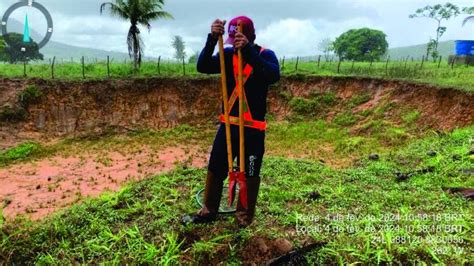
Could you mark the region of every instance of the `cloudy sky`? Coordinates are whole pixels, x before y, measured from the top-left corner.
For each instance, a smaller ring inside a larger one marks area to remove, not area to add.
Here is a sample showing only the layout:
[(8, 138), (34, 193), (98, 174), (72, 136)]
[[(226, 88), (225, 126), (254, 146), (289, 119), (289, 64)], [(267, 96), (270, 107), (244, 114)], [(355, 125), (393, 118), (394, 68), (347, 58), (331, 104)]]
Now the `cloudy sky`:
[[(323, 38), (334, 38), (350, 28), (367, 27), (383, 30), (387, 35), (390, 47), (396, 47), (424, 43), (434, 36), (435, 22), (427, 19), (409, 19), (408, 15), (414, 12), (417, 8), (444, 2), (432, 0), (270, 0), (167, 0), (165, 10), (173, 14), (174, 20), (165, 21), (161, 20), (152, 22), (153, 27), (150, 33), (143, 29), (142, 34), (146, 44), (146, 56), (157, 56), (172, 57), (173, 51), (170, 45), (172, 36), (181, 35), (185, 40), (188, 54), (192, 54), (201, 49), (212, 22), (215, 18), (231, 19), (235, 15), (246, 15), (254, 19), (257, 30), (257, 43), (274, 50), (280, 56), (305, 56), (317, 53), (317, 45)], [(43, 4), (53, 16), (55, 31), (52, 40), (73, 45), (122, 52), (127, 52), (125, 39), (129, 26), (128, 22), (99, 13), (99, 7), (103, 0), (34, 0)], [(474, 23), (461, 28), (462, 16), (447, 22), (448, 30), (443, 39), (448, 40), (474, 38)], [(29, 14), (31, 27), (38, 31), (44, 32), (46, 27), (44, 19), (36, 11), (25, 8), (14, 13), (11, 17), (22, 21), (25, 13)], [(16, 2), (16, 0), (0, 0), (0, 13), (3, 14), (7, 7)], [(451, 2), (461, 7), (474, 5), (473, 0), (451, 0)]]

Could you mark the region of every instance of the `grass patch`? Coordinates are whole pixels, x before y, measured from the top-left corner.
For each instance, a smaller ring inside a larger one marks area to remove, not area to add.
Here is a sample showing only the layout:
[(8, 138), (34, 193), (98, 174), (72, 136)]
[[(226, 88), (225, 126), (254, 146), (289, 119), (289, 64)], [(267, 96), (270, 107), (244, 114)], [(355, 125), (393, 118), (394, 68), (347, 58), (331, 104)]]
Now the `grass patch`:
[(302, 118), (309, 118), (320, 117), (325, 109), (326, 111), (330, 107), (336, 105), (337, 97), (334, 92), (326, 92), (324, 93), (312, 93), (309, 98), (294, 97), (289, 101), (289, 105), (292, 110), (297, 117)]
[(340, 126), (350, 126), (356, 123), (357, 122), (357, 118), (353, 115), (351, 111), (347, 111), (342, 113), (341, 113), (336, 116), (335, 117), (333, 120), (334, 123)]
[(349, 106), (354, 107), (365, 103), (371, 100), (372, 98), (372, 97), (371, 93), (367, 92), (364, 93), (355, 95), (351, 98), (348, 103), (349, 103)]
[(418, 110), (414, 110), (405, 114), (401, 117), (403, 122), (407, 124), (412, 124), (414, 123), (420, 118), (421, 114)]
[(11, 163), (28, 159), (31, 156), (33, 156), (37, 154), (42, 150), (42, 146), (40, 144), (32, 142), (28, 142), (19, 145), (15, 147), (9, 149), (1, 153), (0, 154), (0, 165), (6, 165)]
[(25, 108), (27, 108), (30, 104), (37, 103), (43, 95), (42, 91), (39, 89), (34, 85), (28, 85), (18, 96), (18, 102)]
[[(314, 62), (299, 62), (296, 70), (296, 60), (287, 59), (282, 67), (282, 75), (304, 80), (309, 76), (315, 75), (320, 76), (346, 76), (394, 79), (432, 84), (443, 87), (451, 87), (470, 92), (474, 92), (474, 68), (455, 64), (453, 68), (445, 61), (438, 68), (438, 63), (424, 62), (421, 68), (421, 61), (407, 62), (390, 61), (388, 65), (384, 62), (342, 62), (339, 67), (339, 62), (321, 62), (319, 66)], [(161, 61), (159, 70), (156, 61), (144, 61), (141, 68), (135, 73), (132, 64), (114, 61), (110, 65), (110, 77), (124, 79), (138, 77), (179, 77), (194, 78), (207, 76), (196, 72), (196, 64), (186, 64), (184, 74), (182, 63), (173, 61)], [(82, 74), (82, 67), (81, 63), (57, 62), (54, 71), (56, 79), (71, 80), (98, 80), (107, 79), (107, 64), (104, 60), (96, 62), (89, 62), (85, 64), (85, 78)], [(47, 79), (51, 79), (51, 72), (50, 65), (45, 63), (27, 65), (27, 77), (33, 77)], [(23, 77), (23, 64), (0, 64), (0, 72), (2, 77), (14, 77), (19, 78)]]

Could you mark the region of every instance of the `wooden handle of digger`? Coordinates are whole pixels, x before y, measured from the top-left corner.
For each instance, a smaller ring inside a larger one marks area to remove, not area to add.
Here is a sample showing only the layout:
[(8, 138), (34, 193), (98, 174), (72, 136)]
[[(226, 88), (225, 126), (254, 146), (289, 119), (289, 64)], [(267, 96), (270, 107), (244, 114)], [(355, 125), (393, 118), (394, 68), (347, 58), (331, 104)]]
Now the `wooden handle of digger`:
[[(243, 61), (242, 52), (240, 48), (238, 51), (238, 75), (239, 97), (239, 129), (240, 151), (240, 161), (239, 165), (240, 169), (240, 172), (245, 172), (245, 146), (244, 123), (244, 101), (245, 93), (243, 83)], [(243, 30), (241, 22), (239, 20), (238, 25), (238, 31), (243, 33)]]
[(229, 172), (232, 171), (233, 167), (232, 146), (231, 141), (230, 123), (229, 116), (229, 111), (230, 113), (229, 106), (228, 98), (227, 83), (225, 63), (224, 44), (223, 35), (220, 35), (218, 40), (219, 52), (220, 63), (221, 75), (221, 83), (223, 99), (224, 110), (225, 124), (226, 136), (227, 152)]

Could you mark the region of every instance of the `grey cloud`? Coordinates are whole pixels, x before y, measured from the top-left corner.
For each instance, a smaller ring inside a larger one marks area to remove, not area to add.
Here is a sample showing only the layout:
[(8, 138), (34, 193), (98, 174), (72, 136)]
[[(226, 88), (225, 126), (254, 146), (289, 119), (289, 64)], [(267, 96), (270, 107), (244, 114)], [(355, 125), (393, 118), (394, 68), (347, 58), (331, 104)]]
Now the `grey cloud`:
[[(318, 41), (326, 37), (334, 37), (346, 30), (355, 27), (369, 26), (386, 32), (391, 47), (423, 43), (433, 34), (435, 26), (432, 21), (408, 19), (408, 15), (424, 5), (438, 3), (438, 0), (281, 0), (168, 0), (164, 9), (173, 14), (175, 20), (160, 20), (152, 22), (153, 29), (149, 35), (145, 29), (142, 34), (147, 46), (146, 52), (151, 56), (172, 56), (171, 39), (172, 35), (182, 35), (187, 44), (188, 54), (201, 48), (212, 21), (217, 17), (228, 19), (234, 16), (244, 14), (253, 18), (257, 28), (257, 41), (265, 42), (270, 48), (274, 47), (282, 55), (303, 55), (315, 53)], [(125, 38), (128, 28), (128, 22), (113, 18), (108, 14), (99, 15), (99, 5), (106, 0), (34, 0), (40, 2), (48, 8), (52, 14), (56, 25), (53, 40), (75, 45), (126, 52)], [(466, 28), (460, 28), (460, 18), (447, 23), (448, 31), (443, 39), (467, 38), (464, 36), (473, 33)], [(8, 6), (18, 0), (0, 0), (0, 14)], [(450, 0), (460, 6), (472, 6), (472, 0)], [(286, 36), (291, 36), (292, 41), (284, 40)]]

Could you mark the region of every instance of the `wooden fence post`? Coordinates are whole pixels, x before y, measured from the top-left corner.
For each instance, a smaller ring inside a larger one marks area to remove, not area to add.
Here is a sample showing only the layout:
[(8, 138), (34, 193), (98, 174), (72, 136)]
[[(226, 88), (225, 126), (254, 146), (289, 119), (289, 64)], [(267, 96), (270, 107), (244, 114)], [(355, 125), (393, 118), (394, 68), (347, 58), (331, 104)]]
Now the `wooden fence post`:
[(157, 64), (158, 75), (160, 75), (160, 68), (161, 56), (159, 56)]
[(425, 61), (425, 57), (423, 54), (422, 61), (420, 66), (420, 70), (423, 69), (424, 61)]
[(187, 75), (186, 74), (186, 70), (185, 68), (186, 64), (185, 66), (185, 60), (184, 55), (182, 59), (183, 72), (183, 76)]
[(285, 55), (282, 60), (281, 70), (284, 70), (285, 66)]
[(317, 68), (318, 67), (319, 68), (320, 67), (321, 55), (319, 55), (318, 60)]
[(109, 79), (110, 77), (110, 58), (108, 54), (107, 59), (107, 73)]
[(83, 55), (81, 59), (82, 69), (82, 74), (84, 80), (85, 78), (85, 59)]
[(298, 55), (297, 58), (295, 68), (295, 72), (297, 72), (298, 71), (299, 57)]
[(442, 58), (444, 57), (440, 56), (439, 59), (438, 65), (438, 69), (439, 69), (442, 61)]
[(23, 63), (24, 63), (24, 68), (23, 66), (24, 73), (24, 77), (26, 77), (27, 76), (26, 69), (27, 60), (25, 59)]
[(342, 60), (340, 57), (339, 60), (337, 69), (337, 73), (340, 73), (340, 68)]
[(390, 60), (390, 56), (388, 56), (386, 63), (385, 70), (387, 76), (388, 74), (388, 65)]
[(56, 57), (54, 55), (52, 62), (51, 69), (51, 74), (53, 80), (54, 78), (54, 69)]

